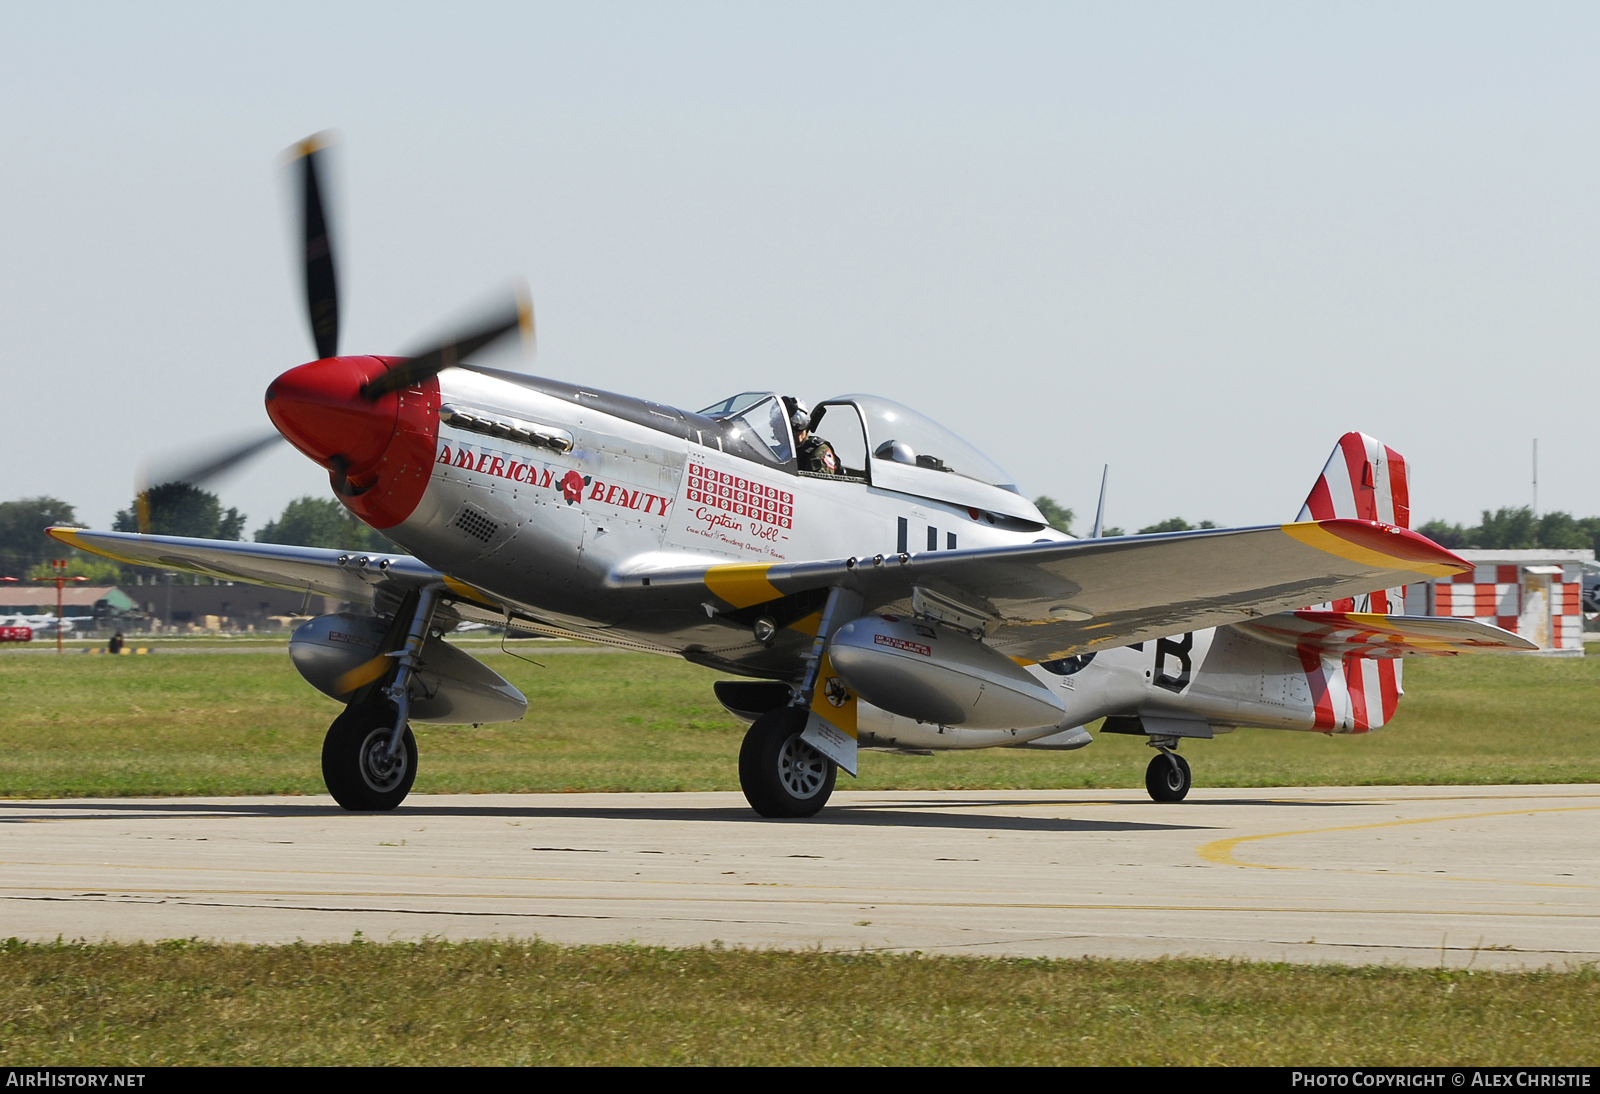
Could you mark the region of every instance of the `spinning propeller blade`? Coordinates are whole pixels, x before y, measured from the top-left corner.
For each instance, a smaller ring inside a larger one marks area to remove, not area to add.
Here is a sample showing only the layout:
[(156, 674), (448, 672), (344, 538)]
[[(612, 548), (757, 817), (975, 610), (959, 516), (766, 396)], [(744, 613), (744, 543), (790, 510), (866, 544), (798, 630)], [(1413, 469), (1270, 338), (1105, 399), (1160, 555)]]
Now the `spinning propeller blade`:
[(533, 336), (533, 316), (532, 305), (525, 285), (519, 285), (511, 300), (500, 305), (487, 316), (466, 329), (447, 336), (434, 345), (395, 364), (386, 373), (364, 385), (361, 390), (362, 397), (374, 401), (387, 393), (414, 386), (461, 362), (470, 355), (487, 347), (514, 331), (520, 330), (524, 337), (531, 340)]
[[(337, 358), (339, 342), (339, 296), (332, 234), (324, 199), (329, 133), (318, 133), (300, 142), (289, 151), (289, 166), (297, 171), (303, 280), (308, 321), (319, 362)], [(520, 284), (510, 297), (477, 321), (468, 323), (420, 352), (398, 359), (387, 358), (388, 370), (359, 387), (360, 399), (373, 404), (388, 393), (402, 390), (427, 380), (518, 330), (531, 343), (533, 332), (533, 308), (526, 286)], [(158, 472), (141, 469), (136, 486), (136, 506), (141, 533), (150, 531), (150, 493), (153, 488), (176, 482), (197, 486), (233, 468), (283, 437), (277, 431)], [(324, 458), (331, 471), (335, 490), (345, 497), (359, 497), (371, 486), (354, 486), (349, 479), (350, 456), (337, 454)]]
[(226, 472), (276, 442), (282, 440), (282, 436), (275, 431), (251, 439), (219, 452), (213, 452), (194, 458), (184, 465), (150, 468), (145, 473), (148, 487), (169, 483), (185, 483), (196, 487)]
[(303, 269), (308, 319), (318, 358), (328, 358), (338, 354), (339, 316), (337, 282), (331, 236), (324, 207), (317, 165), (328, 143), (326, 134), (317, 134), (301, 142), (294, 151), (300, 168), (301, 237), (303, 244)]
[(250, 439), (218, 452), (214, 451), (190, 459), (183, 463), (152, 467), (148, 464), (140, 467), (136, 484), (136, 508), (141, 533), (148, 534), (150, 526), (149, 495), (152, 488), (174, 483), (182, 483), (197, 487), (219, 476), (284, 438), (276, 431)]

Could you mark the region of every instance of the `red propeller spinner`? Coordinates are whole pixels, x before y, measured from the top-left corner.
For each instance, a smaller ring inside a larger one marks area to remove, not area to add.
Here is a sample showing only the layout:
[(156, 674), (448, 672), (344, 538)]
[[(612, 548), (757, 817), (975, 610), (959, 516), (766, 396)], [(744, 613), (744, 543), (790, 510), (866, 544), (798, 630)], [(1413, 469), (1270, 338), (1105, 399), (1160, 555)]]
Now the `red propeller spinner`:
[(437, 445), (439, 426), (439, 384), (434, 375), (399, 390), (383, 390), (395, 382), (391, 377), (403, 371), (408, 359), (353, 356), (325, 358), (296, 367), (278, 377), (266, 390), (266, 410), (276, 429), (300, 451), (330, 471), (330, 479), (342, 502), (367, 523), (378, 528), (389, 528), (405, 520), (414, 510), (427, 485)]

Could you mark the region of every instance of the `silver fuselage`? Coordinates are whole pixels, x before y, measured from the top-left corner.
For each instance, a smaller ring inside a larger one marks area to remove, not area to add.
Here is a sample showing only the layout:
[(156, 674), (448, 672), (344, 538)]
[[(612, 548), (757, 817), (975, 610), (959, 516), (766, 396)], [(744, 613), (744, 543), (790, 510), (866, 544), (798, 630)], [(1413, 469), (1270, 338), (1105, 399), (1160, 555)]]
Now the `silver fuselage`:
[[(1014, 544), (1071, 538), (1045, 525), (1034, 506), (1013, 491), (959, 476), (871, 460), (871, 481), (804, 474), (737, 445), (698, 416), (630, 400), (619, 414), (617, 397), (481, 371), (449, 370), (440, 376), (440, 403), (484, 417), (515, 419), (570, 438), (569, 452), (442, 423), (432, 476), (411, 517), (384, 533), (429, 564), (513, 607), (514, 623), (547, 632), (683, 657), (732, 674), (793, 681), (801, 677), (813, 638), (805, 627), (784, 626), (767, 645), (756, 639), (748, 613), (724, 611), (693, 587), (651, 587), (636, 575), (680, 563), (778, 563)], [(916, 722), (862, 705), (862, 743), (912, 748), (968, 748), (1025, 743), (1111, 714), (1139, 715), (1152, 730), (1200, 737), (1231, 724), (1347, 732), (1356, 727), (1338, 660), (1323, 663), (1321, 681), (1295, 653), (1226, 627), (1101, 652), (1074, 672), (1030, 664), (1028, 670), (1061, 696), (1067, 715), (1055, 725), (974, 730)]]

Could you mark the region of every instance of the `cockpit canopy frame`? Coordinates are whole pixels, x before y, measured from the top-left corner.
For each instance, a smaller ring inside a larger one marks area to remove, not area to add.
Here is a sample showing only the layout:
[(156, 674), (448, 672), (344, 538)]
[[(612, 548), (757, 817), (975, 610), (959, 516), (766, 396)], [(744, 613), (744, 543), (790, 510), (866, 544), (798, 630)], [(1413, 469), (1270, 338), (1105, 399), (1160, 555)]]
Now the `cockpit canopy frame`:
[[(819, 402), (811, 417), (819, 436), (832, 442), (846, 440), (829, 436), (828, 426), (840, 417), (827, 418), (829, 407), (850, 407), (850, 422), (839, 427), (864, 431), (865, 452), (840, 460), (845, 474), (835, 477), (1044, 526), (1046, 522), (1036, 506), (1022, 496), (1011, 476), (974, 446), (930, 418), (894, 400), (855, 392)], [(780, 395), (753, 391), (736, 394), (698, 412), (723, 424), (723, 440), (739, 454), (795, 471), (797, 445)], [(858, 441), (836, 444), (841, 450), (857, 448)]]
[(871, 458), (867, 461), (871, 482), (877, 487), (959, 505), (1044, 526), (1045, 520), (1035, 505), (1022, 496), (1011, 476), (977, 448), (932, 419), (893, 400), (866, 394), (848, 394), (825, 400), (817, 409), (836, 404), (854, 405), (865, 426)]

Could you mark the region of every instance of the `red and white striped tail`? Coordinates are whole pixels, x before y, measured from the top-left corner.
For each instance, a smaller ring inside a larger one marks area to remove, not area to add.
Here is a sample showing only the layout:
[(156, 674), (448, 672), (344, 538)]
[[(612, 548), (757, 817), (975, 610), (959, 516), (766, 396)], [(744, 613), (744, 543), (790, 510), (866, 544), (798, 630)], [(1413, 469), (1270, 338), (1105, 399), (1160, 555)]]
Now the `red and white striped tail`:
[[(1371, 520), (1406, 528), (1410, 526), (1408, 467), (1403, 457), (1374, 438), (1358, 432), (1350, 432), (1341, 437), (1299, 513), (1297, 521), (1349, 518)], [(1333, 602), (1325, 610), (1344, 612), (1403, 613), (1404, 587), (1399, 587)]]
[[(1348, 518), (1371, 520), (1406, 528), (1410, 526), (1408, 467), (1403, 457), (1374, 438), (1358, 432), (1350, 432), (1341, 437), (1299, 513), (1297, 521)], [(1304, 647), (1299, 653), (1316, 701), (1318, 729), (1343, 725), (1346, 732), (1363, 732), (1383, 725), (1393, 714), (1402, 690), (1402, 663), (1398, 660), (1377, 660), (1353, 653), (1337, 659), (1319, 656), (1318, 652)], [(1350, 613), (1403, 614), (1405, 587), (1397, 587), (1339, 600), (1323, 606), (1326, 611)]]
[(1403, 660), (1398, 658), (1375, 658), (1350, 653), (1341, 658), (1328, 656), (1307, 645), (1297, 650), (1308, 684), (1314, 709), (1313, 726), (1320, 731), (1361, 734), (1383, 726), (1393, 717), (1402, 693)]
[(1341, 437), (1320, 476), (1307, 498), (1297, 519), (1301, 521), (1346, 518), (1372, 520), (1405, 528), (1410, 528), (1408, 469), (1403, 457), (1374, 438), (1357, 432), (1350, 432)]

